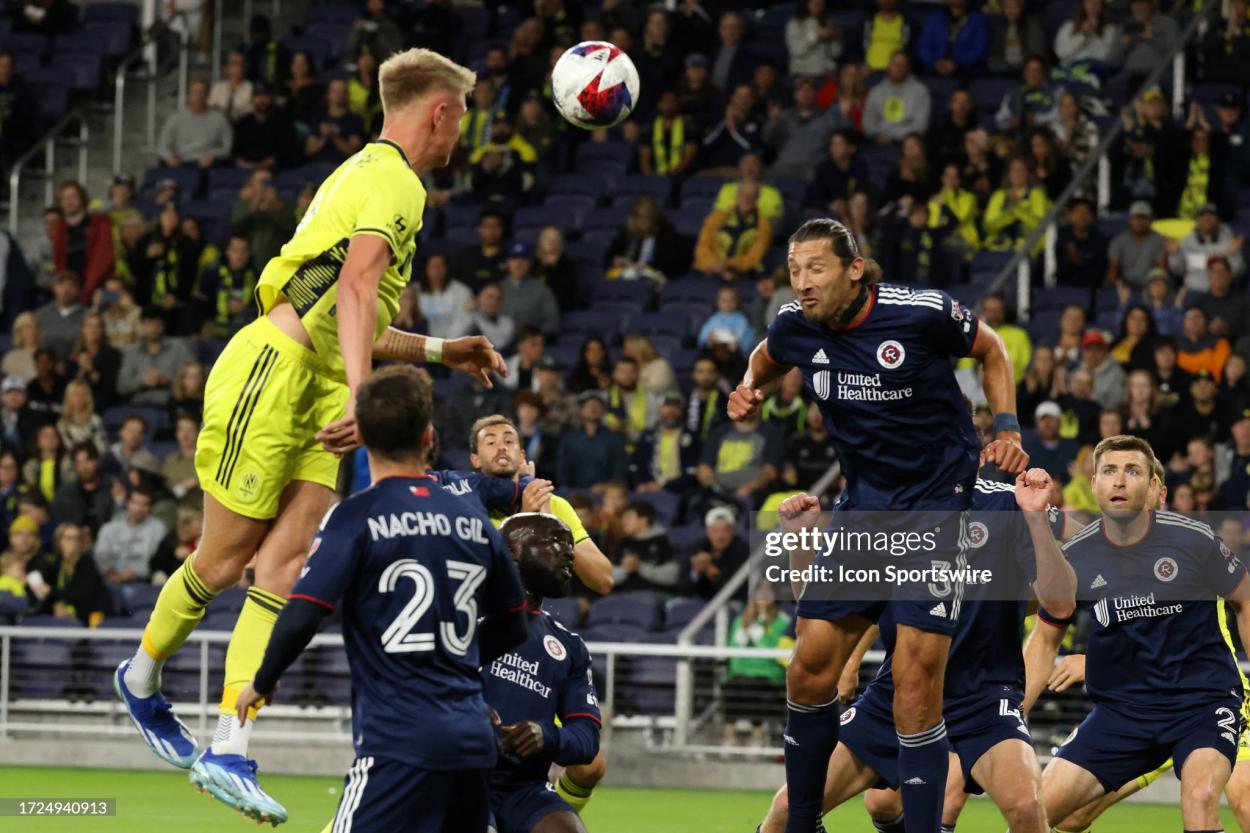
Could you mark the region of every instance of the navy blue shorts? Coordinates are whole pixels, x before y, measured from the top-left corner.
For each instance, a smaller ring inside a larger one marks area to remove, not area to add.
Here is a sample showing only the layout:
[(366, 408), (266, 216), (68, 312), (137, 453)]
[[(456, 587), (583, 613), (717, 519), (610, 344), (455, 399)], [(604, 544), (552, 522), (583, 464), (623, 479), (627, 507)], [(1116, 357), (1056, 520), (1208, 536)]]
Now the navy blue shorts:
[[(813, 564), (824, 567), (829, 575), (837, 574), (839, 565), (849, 568), (878, 571), (878, 581), (840, 584), (835, 580), (806, 588), (797, 606), (797, 616), (804, 618), (838, 621), (853, 615), (861, 616), (875, 623), (881, 619), (888, 606), (895, 622), (925, 631), (951, 635), (956, 628), (965, 588), (962, 584), (919, 582), (900, 586), (889, 581), (887, 570), (925, 570), (941, 565), (955, 570), (966, 564), (968, 551), (966, 536), (968, 517), (964, 495), (952, 497), (951, 505), (931, 507), (911, 513), (898, 512), (893, 532), (938, 526), (936, 547), (919, 549), (892, 558), (842, 553), (817, 553)], [(838, 525), (838, 514), (835, 510), (830, 523), (830, 530)], [(865, 595), (856, 599), (857, 590)]]
[(945, 701), (943, 710), (950, 747), (958, 756), (967, 794), (981, 794), (985, 791), (972, 776), (971, 771), (976, 762), (992, 748), (1003, 741), (1015, 739), (1032, 745), (1031, 736), (1021, 714), (1022, 690), (1000, 686), (997, 691), (990, 691), (983, 695)]
[(851, 705), (842, 712), (838, 740), (879, 776), (879, 782), (874, 787), (880, 789), (899, 789), (898, 760), (898, 739), (892, 711), (892, 705), (886, 693), (870, 684), (863, 694)]
[(1180, 777), (1185, 759), (1195, 750), (1209, 748), (1217, 750), (1235, 764), (1242, 723), (1240, 698), (1230, 697), (1212, 700), (1203, 705), (1179, 707), (1168, 715), (1144, 713), (1102, 703), (1097, 705), (1059, 748), (1056, 756), (1076, 764), (1094, 775), (1107, 792), (1113, 792), (1134, 779), (1159, 767), (1170, 757), (1174, 759), (1174, 773)]
[(575, 813), (571, 806), (556, 793), (552, 784), (545, 782), (535, 782), (508, 788), (494, 787), (491, 797), (492, 824), (497, 833), (528, 833), (543, 819), (552, 813), (563, 812)]
[(489, 813), (489, 780), (492, 770), (435, 771), (420, 768), (400, 761), (369, 756), (356, 758), (345, 780), (345, 786), (331, 829), (332, 833), (349, 830), (353, 833), (486, 833)]

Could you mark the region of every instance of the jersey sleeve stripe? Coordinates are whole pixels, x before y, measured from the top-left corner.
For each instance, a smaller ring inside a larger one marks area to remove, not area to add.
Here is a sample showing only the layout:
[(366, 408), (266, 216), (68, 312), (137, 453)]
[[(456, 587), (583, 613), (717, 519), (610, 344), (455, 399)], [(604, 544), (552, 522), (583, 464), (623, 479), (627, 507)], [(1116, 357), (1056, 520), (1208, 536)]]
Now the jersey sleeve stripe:
[(528, 604), (524, 600), (518, 604), (507, 611), (510, 614), (519, 612), (524, 610)]
[(575, 718), (587, 718), (593, 721), (597, 724), (601, 726), (602, 724), (601, 718), (591, 713), (584, 713), (578, 712), (561, 716), (561, 721), (566, 722)]
[(393, 252), (398, 252), (399, 247), (393, 236), (387, 230), (371, 227), (360, 227), (352, 230), (352, 236), (361, 235), (361, 234), (375, 236), (383, 238), (391, 248)]
[(301, 600), (313, 603), (332, 611), (334, 610), (334, 605), (324, 600), (303, 594), (293, 594), (289, 596), (289, 600)]
[(1037, 614), (1040, 621), (1057, 628), (1064, 629), (1068, 627), (1073, 622), (1073, 617), (1062, 619), (1054, 616), (1047, 612), (1044, 608), (1039, 606)]

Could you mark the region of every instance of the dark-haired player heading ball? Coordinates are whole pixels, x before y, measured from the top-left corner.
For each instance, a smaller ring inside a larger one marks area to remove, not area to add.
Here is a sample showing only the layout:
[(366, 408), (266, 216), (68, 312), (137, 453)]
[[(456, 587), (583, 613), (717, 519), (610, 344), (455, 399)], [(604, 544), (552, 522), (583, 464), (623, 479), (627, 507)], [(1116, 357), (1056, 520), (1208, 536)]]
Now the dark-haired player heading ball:
[[(796, 301), (783, 306), (751, 356), (748, 371), (728, 402), (728, 416), (738, 421), (756, 412), (764, 400), (763, 388), (796, 366), (802, 371), (806, 389), (823, 414), (848, 483), (838, 509), (950, 513), (937, 552), (925, 553), (926, 567), (935, 559), (959, 565), (965, 557), (962, 530), (978, 466), (978, 457), (1016, 475), (1027, 465), (1016, 417), (1012, 368), (1000, 337), (944, 292), (877, 283), (879, 266), (861, 256), (851, 231), (832, 219), (808, 220), (790, 239), (788, 263)], [(896, 684), (893, 707), (899, 740), (899, 767), (904, 811), (913, 833), (938, 833), (949, 759), (941, 705), (945, 663), (960, 601), (958, 587), (948, 596), (892, 602), (801, 599), (798, 609), (797, 644), (787, 674), (786, 771), (790, 806), (785, 833), (813, 833), (819, 819), (827, 764), (838, 739), (837, 680), (856, 643), (889, 603), (899, 632), (892, 670)], [(952, 369), (952, 359), (970, 355), (982, 364), (984, 389), (995, 416), (996, 438), (981, 450)]]

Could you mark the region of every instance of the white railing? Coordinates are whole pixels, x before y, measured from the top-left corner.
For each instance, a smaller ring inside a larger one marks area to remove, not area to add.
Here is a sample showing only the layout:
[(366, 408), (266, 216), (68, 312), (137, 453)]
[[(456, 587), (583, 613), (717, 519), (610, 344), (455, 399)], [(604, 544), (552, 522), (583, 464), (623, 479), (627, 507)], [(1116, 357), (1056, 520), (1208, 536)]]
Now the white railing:
[[(156, 148), (157, 114), (157, 87), (161, 79), (156, 46), (156, 39), (150, 30), (144, 34), (140, 44), (125, 57), (119, 66), (114, 79), (113, 172), (118, 174), (123, 170), (126, 89), (131, 69), (141, 62), (146, 64), (145, 73), (147, 106), (146, 110), (144, 152), (154, 153)], [(184, 28), (178, 32), (177, 104), (179, 110), (184, 108), (189, 77), (190, 35)]]
[(77, 138), (74, 142), (78, 153), (78, 181), (85, 181), (87, 177), (89, 138), (90, 130), (88, 122), (86, 105), (80, 105), (65, 116), (15, 161), (9, 171), (9, 232), (16, 237), (19, 233), (21, 198), (20, 185), (29, 163), (42, 152), (44, 161), (45, 192), (43, 205), (52, 204), (56, 169), (56, 153), (57, 143), (69, 136), (73, 127), (77, 127)]

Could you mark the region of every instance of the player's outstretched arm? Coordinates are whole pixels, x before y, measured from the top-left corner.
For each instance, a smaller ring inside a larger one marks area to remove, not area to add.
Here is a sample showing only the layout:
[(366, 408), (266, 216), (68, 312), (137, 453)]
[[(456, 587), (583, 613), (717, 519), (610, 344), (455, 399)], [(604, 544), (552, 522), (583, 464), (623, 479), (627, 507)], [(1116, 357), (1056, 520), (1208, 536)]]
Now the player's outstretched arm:
[(315, 635), (323, 619), (332, 612), (332, 608), (322, 603), (295, 597), (288, 600), (276, 622), (261, 665), (252, 682), (240, 695), (236, 707), (240, 725), (246, 722), (249, 712), (254, 710), (262, 700), (268, 702), (272, 697), (280, 677), (298, 657)]
[(502, 356), (493, 348), (491, 341), (483, 336), (467, 336), (446, 341), (425, 335), (404, 332), (393, 327), (388, 328), (372, 347), (372, 357), (377, 359), (410, 362), (432, 362), (441, 363), (452, 369), (478, 376), (486, 387), (493, 388), (492, 373), (506, 376), (507, 368)]
[(763, 403), (765, 398), (764, 387), (780, 379), (791, 369), (787, 366), (776, 362), (769, 354), (767, 337), (757, 345), (750, 355), (747, 371), (739, 385), (729, 397), (727, 411), (729, 418), (734, 421), (740, 421), (756, 413)]
[(1069, 624), (1068, 620), (1056, 621), (1048, 617), (1043, 610), (1039, 610), (1037, 622), (1025, 643), (1024, 652), (1026, 679), (1022, 711), (1027, 714), (1048, 684), (1063, 636)]
[(481, 664), (485, 666), (525, 640), (528, 634), (528, 612), (523, 608), (503, 613), (489, 614), (483, 619), (478, 628), (479, 644), (479, 657)]
[(1023, 513), (1035, 553), (1036, 567), (1035, 591), (1043, 607), (1055, 618), (1066, 619), (1074, 615), (1076, 607), (1076, 578), (1074, 570), (1063, 555), (1053, 535), (1048, 511), (1051, 479), (1044, 469), (1034, 468), (1018, 475), (1015, 486), (1016, 501)]
[(563, 498), (557, 495), (551, 495), (549, 505), (550, 511), (570, 528), (575, 542), (573, 570), (579, 579), (591, 590), (601, 595), (607, 595), (614, 587), (613, 565), (588, 534), (572, 506)]
[(1017, 418), (1013, 369), (1004, 344), (996, 332), (984, 322), (979, 322), (975, 340), (969, 355), (982, 365), (984, 390), (994, 416), (995, 438), (982, 450), (982, 462), (990, 462), (1008, 474), (1019, 474), (1027, 467), (1028, 455), (1022, 450), (1020, 429)]

